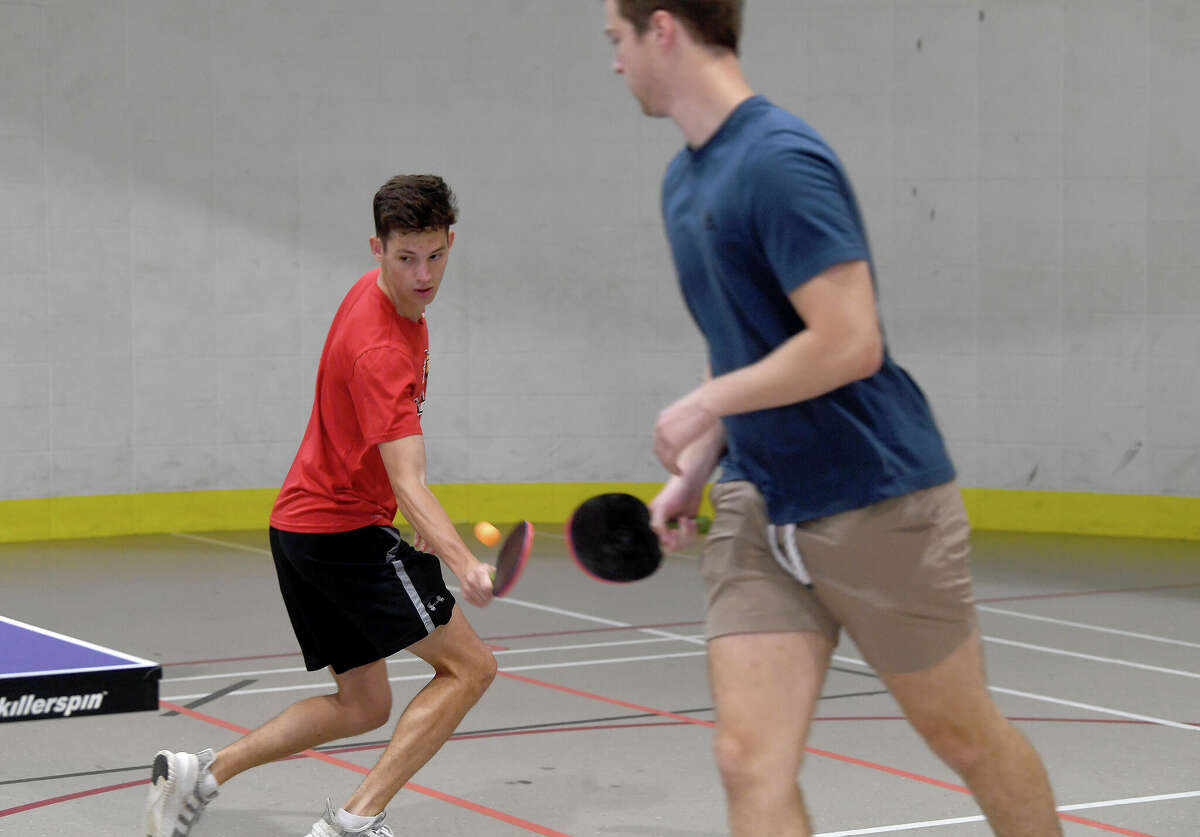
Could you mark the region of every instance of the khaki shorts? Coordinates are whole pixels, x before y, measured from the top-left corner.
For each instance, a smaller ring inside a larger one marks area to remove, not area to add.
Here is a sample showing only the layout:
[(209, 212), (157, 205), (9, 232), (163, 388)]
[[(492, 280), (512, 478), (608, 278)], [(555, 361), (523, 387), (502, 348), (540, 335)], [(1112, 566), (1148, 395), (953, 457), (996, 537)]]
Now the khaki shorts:
[[(775, 527), (776, 551), (771, 550), (764, 499), (752, 482), (736, 481), (715, 484), (709, 494), (716, 513), (700, 562), (707, 589), (706, 635), (710, 640), (723, 635), (766, 632), (822, 632), (835, 643), (843, 626), (869, 664), (884, 674), (919, 671), (939, 662), (960, 646), (976, 625), (969, 567), (969, 525), (958, 486), (953, 482), (887, 500), (862, 508), (804, 522), (794, 527)], [(777, 557), (798, 554), (811, 582), (811, 589), (784, 569)], [(790, 550), (784, 538), (793, 540)]]

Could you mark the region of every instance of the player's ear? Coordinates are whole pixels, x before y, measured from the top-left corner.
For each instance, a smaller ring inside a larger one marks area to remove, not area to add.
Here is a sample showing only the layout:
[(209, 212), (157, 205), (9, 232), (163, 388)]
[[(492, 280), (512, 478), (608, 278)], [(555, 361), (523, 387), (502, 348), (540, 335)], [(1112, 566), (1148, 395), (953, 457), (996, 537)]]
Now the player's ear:
[(446, 250), (449, 251), (454, 243), (455, 237), (455, 233), (453, 229), (447, 229)]
[(369, 243), (371, 251), (377, 261), (382, 262), (384, 253), (382, 240), (376, 236), (370, 236)]
[(668, 12), (662, 9), (657, 9), (651, 15), (648, 21), (648, 32), (653, 35), (660, 44), (669, 44), (674, 39), (676, 24), (675, 18)]

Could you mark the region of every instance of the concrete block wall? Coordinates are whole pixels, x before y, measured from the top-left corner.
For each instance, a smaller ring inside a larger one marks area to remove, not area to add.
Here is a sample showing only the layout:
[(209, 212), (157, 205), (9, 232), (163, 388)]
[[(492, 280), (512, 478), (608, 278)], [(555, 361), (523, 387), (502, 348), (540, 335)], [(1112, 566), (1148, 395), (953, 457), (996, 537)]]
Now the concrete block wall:
[[(373, 190), (396, 171), (441, 172), (458, 192), (463, 214), (443, 291), (429, 312), (433, 350), (426, 428), (432, 482), (633, 481), (663, 478), (649, 446), (653, 416), (700, 377), (704, 351), (678, 296), (657, 209), (660, 174), (682, 140), (670, 122), (645, 120), (612, 70), (598, 1), (282, 2), (275, 0), (0, 0), (0, 499), (273, 486), (283, 478), (308, 415), (317, 360), (328, 321), (346, 288), (373, 263), (367, 248)], [(754, 87), (814, 123), (843, 155), (860, 194), (875, 248), (885, 322), (892, 350), (929, 394), (967, 486), (1186, 495), (1200, 495), (1200, 123), (1192, 90), (1200, 72), (1200, 5), (1185, 0), (748, 0), (744, 57)]]

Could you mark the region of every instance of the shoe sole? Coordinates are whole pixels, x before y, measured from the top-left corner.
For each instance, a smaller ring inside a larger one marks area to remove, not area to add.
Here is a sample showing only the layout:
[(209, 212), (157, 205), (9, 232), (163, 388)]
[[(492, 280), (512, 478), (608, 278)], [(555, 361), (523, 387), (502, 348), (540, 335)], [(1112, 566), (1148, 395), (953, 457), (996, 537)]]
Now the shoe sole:
[[(178, 829), (178, 823), (183, 805), (185, 794), (171, 792), (183, 785), (190, 788), (187, 795), (191, 794), (198, 778), (198, 764), (193, 758), (185, 757), (177, 760), (171, 751), (164, 750), (157, 753), (152, 766), (151, 786), (147, 803), (144, 824), (145, 837), (186, 837), (188, 832)], [(171, 804), (173, 796), (175, 801)]]

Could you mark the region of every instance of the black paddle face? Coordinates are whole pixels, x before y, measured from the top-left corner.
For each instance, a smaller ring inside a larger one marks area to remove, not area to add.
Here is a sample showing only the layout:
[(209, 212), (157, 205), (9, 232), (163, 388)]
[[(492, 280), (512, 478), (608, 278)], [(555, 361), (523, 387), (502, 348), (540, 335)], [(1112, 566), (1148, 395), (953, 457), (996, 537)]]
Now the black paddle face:
[(649, 510), (641, 500), (629, 494), (609, 493), (595, 496), (587, 500), (576, 509), (567, 523), (566, 532), (568, 546), (575, 560), (586, 573), (602, 581), (620, 583), (636, 581), (651, 575), (661, 563), (662, 553), (657, 536), (649, 526)]
[(534, 526), (528, 521), (522, 521), (509, 533), (499, 551), (496, 561), (496, 571), (493, 577), (493, 595), (498, 597), (503, 596), (513, 588), (518, 580), (530, 553), (534, 536)]

